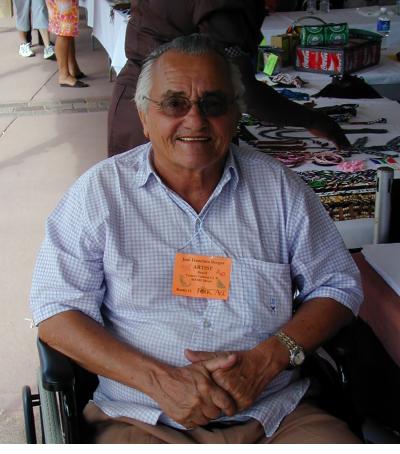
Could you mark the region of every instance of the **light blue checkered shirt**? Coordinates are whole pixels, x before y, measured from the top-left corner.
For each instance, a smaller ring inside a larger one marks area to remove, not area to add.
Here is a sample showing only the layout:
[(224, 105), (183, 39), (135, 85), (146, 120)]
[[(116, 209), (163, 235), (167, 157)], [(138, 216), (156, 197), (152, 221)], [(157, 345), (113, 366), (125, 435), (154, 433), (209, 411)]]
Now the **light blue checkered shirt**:
[[(143, 353), (175, 366), (188, 365), (183, 349), (218, 351), (250, 349), (271, 335), (292, 317), (292, 281), (298, 289), (300, 302), (315, 297), (332, 297), (357, 314), (362, 299), (358, 272), (334, 225), (314, 193), (291, 171), (264, 154), (231, 146), (222, 178), (199, 215), (179, 196), (164, 185), (152, 167), (150, 143), (136, 149), (103, 161), (84, 174), (66, 194), (48, 220), (45, 239), (37, 259), (31, 295), (31, 304), (36, 324), (62, 311), (79, 310), (105, 326), (114, 335)], [(227, 301), (173, 296), (171, 290), (174, 260), (176, 252), (232, 257), (230, 293)], [(299, 379), (296, 371), (284, 371), (273, 380), (252, 407), (234, 417), (241, 421), (253, 417), (262, 423), (268, 437), (276, 430), (281, 420), (296, 407), (308, 388), (308, 379)], [(177, 428), (181, 426), (162, 413), (157, 403), (145, 394), (107, 378), (101, 377), (93, 400), (107, 415), (131, 417), (153, 425), (159, 421)]]

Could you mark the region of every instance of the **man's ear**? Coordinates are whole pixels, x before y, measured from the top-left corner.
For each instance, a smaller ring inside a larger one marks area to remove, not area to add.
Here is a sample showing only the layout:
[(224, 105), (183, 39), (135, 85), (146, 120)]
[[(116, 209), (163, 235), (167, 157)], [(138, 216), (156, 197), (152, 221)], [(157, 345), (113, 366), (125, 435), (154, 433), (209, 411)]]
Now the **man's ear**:
[(146, 112), (142, 111), (143, 110), (138, 110), (138, 112), (143, 128), (143, 132), (145, 136), (145, 137), (149, 139), (149, 133), (147, 123), (147, 117)]

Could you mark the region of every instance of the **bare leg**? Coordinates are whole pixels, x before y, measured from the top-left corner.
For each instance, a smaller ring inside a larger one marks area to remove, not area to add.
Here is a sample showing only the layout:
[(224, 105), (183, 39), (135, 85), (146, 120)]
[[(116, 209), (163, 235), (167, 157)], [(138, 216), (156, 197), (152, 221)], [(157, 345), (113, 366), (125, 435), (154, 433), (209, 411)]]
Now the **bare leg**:
[(20, 44), (26, 43), (28, 42), (27, 39), (27, 32), (23, 31), (18, 31), (19, 38), (20, 40)]
[(69, 72), (73, 77), (79, 76), (82, 72), (80, 69), (76, 59), (75, 48), (75, 40), (73, 37), (69, 48), (68, 60), (68, 64)]
[(47, 47), (51, 44), (50, 43), (49, 33), (47, 29), (40, 29), (39, 31), (43, 40), (44, 46)]
[(75, 77), (70, 74), (68, 64), (69, 60), (70, 48), (73, 38), (61, 36), (57, 35), (55, 47), (56, 51), (57, 62), (59, 71), (59, 77), (58, 75), (59, 84), (66, 84), (74, 86), (77, 80)]

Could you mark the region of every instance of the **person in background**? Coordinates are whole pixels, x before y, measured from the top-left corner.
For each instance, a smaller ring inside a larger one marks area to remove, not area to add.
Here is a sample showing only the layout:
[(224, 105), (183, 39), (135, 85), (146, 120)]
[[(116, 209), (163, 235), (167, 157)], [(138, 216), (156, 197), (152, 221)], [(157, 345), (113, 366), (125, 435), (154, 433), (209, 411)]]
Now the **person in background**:
[(71, 187), (47, 221), (45, 240), (39, 253), (33, 279), (30, 303), (41, 340), (99, 376), (99, 385), (83, 413), (98, 443), (361, 443), (344, 422), (323, 411), (307, 395), (309, 380), (300, 374), (300, 366), (308, 355), (357, 314), (362, 300), (359, 273), (336, 228), (315, 193), (296, 174), (271, 157), (256, 150), (242, 149), (231, 143), (243, 106), (243, 87), (238, 69), (228, 60), (223, 49), (204, 35), (197, 34), (177, 38), (153, 51), (143, 65), (135, 98), (145, 135), (150, 142), (96, 164)]
[(246, 112), (259, 119), (281, 125), (305, 127), (315, 135), (324, 137), (334, 142), (338, 148), (347, 147), (349, 143), (340, 127), (329, 117), (306, 108), (287, 99), (265, 84), (256, 80), (255, 69), (259, 44), (262, 39), (260, 30), (265, 14), (265, 0), (167, 0), (131, 0), (131, 17), (128, 23), (125, 42), (125, 50), (128, 61), (117, 77), (109, 110), (108, 123), (108, 150), (109, 156), (126, 151), (146, 142), (135, 104), (132, 100), (134, 96), (138, 77), (143, 60), (156, 47), (179, 36), (194, 33), (207, 34), (225, 48), (226, 52), (239, 67), (246, 90), (245, 96)]
[(46, 0), (49, 12), (49, 30), (56, 35), (56, 40), (55, 49), (59, 71), (58, 79), (60, 87), (65, 87), (82, 88), (90, 86), (80, 80), (86, 76), (80, 69), (75, 54), (75, 38), (78, 34), (79, 16), (79, 9), (78, 0)]
[(18, 31), (20, 40), (19, 53), (20, 57), (31, 57), (35, 56), (35, 52), (31, 49), (31, 44), (28, 40), (28, 32), (32, 29), (38, 29), (41, 35), (44, 45), (43, 59), (55, 59), (55, 53), (54, 48), (50, 41), (48, 26), (48, 13), (45, 0), (13, 0), (16, 18), (16, 27)]

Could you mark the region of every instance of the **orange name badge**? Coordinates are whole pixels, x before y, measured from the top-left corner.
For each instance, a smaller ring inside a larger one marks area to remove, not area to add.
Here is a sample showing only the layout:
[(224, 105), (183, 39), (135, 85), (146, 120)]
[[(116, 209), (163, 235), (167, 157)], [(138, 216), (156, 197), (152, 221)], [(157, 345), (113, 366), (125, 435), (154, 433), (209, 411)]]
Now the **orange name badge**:
[(172, 289), (173, 295), (197, 298), (203, 298), (227, 300), (229, 295), (229, 290), (232, 260), (231, 258), (223, 257), (206, 256), (177, 253), (175, 259)]

